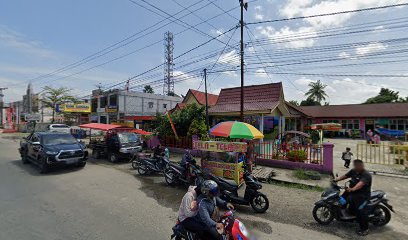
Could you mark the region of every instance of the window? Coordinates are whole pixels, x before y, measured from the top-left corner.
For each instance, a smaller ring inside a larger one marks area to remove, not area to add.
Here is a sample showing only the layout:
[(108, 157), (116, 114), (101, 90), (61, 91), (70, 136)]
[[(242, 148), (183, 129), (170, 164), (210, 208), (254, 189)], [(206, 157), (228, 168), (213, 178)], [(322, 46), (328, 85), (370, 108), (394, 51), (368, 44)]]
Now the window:
[(100, 98), (100, 108), (105, 108), (107, 104), (107, 97), (103, 96), (101, 97)]
[(360, 129), (360, 127), (359, 120), (354, 120), (354, 129), (358, 129), (356, 130)]
[(110, 95), (109, 98), (109, 106), (117, 106), (117, 96), (115, 93), (114, 95)]
[(167, 109), (167, 104), (163, 104), (163, 108)]
[(395, 130), (403, 130), (408, 129), (408, 122), (407, 120), (399, 119), (393, 119), (389, 121), (390, 123), (390, 129)]
[(148, 102), (148, 106), (149, 108), (153, 108), (154, 104), (153, 102)]
[(93, 98), (91, 101), (91, 110), (92, 112), (96, 112), (97, 110), (97, 98)]

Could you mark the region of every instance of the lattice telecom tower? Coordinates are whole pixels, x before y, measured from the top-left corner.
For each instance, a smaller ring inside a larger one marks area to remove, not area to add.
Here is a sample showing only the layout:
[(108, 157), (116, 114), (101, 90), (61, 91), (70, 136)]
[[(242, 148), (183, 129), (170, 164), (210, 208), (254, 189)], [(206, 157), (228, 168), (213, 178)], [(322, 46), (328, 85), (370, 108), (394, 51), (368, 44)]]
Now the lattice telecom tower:
[(173, 72), (174, 68), (173, 55), (174, 45), (173, 41), (174, 37), (173, 38), (173, 33), (169, 32), (166, 32), (164, 36), (165, 57), (164, 68), (164, 78), (163, 93), (164, 95), (168, 95), (170, 93), (174, 93), (174, 85)]

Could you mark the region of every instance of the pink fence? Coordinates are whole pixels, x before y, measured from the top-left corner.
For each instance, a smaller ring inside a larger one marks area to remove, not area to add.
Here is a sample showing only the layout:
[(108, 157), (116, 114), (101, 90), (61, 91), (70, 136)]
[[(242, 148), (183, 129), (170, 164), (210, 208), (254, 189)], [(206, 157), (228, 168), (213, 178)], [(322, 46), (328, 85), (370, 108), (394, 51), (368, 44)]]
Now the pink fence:
[(279, 167), (293, 169), (299, 168), (312, 170), (316, 170), (322, 172), (331, 173), (333, 170), (333, 145), (331, 144), (316, 145), (310, 144), (311, 145), (288, 144), (277, 144), (273, 142), (259, 142), (254, 144), (254, 149), (252, 156), (255, 160), (257, 164), (265, 165), (275, 167)]

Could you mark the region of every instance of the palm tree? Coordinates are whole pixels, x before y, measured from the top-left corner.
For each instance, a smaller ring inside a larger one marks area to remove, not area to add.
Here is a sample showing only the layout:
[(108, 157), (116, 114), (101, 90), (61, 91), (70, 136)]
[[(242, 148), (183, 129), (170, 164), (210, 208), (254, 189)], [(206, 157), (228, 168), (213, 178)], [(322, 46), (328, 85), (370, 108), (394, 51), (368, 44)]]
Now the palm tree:
[(68, 94), (70, 93), (71, 89), (64, 87), (56, 88), (52, 88), (48, 86), (45, 86), (43, 90), (44, 92), (42, 96), (42, 103), (47, 107), (51, 108), (53, 112), (52, 113), (52, 123), (54, 123), (55, 119), (56, 106), (61, 103), (69, 101), (71, 102), (75, 102), (76, 101), (74, 97)]
[(323, 85), (319, 79), (317, 82), (310, 82), (308, 85), (310, 88), (305, 94), (306, 97), (314, 100), (320, 103), (322, 102), (320, 101), (326, 100), (326, 97), (328, 97), (324, 89), (328, 86), (324, 84)]

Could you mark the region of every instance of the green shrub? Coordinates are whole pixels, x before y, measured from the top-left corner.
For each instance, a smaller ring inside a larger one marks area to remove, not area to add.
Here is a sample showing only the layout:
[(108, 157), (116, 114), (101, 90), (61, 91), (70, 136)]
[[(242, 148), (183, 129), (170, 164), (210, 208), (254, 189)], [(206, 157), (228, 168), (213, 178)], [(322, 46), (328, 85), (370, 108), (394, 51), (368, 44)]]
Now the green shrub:
[(295, 161), (302, 162), (306, 160), (307, 160), (307, 153), (303, 150), (290, 150), (287, 154), (286, 156), (289, 161)]

